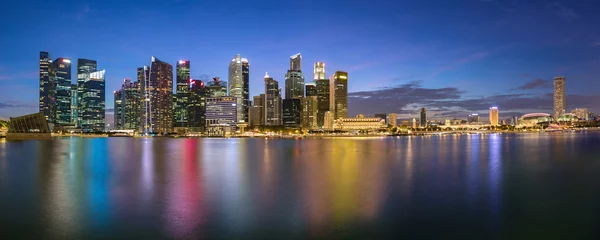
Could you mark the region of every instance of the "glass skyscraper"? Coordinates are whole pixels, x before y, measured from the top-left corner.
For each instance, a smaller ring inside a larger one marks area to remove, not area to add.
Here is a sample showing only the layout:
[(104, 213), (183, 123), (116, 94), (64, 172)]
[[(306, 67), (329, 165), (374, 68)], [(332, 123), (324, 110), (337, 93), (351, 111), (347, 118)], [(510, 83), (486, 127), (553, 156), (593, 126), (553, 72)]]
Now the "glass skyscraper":
[(64, 126), (71, 125), (71, 60), (68, 58), (58, 58), (52, 62), (53, 75), (56, 88), (55, 97), (55, 101), (56, 105), (55, 110), (55, 122), (54, 122), (56, 126)]
[(301, 105), (301, 98), (296, 98), (294, 99), (284, 99), (283, 102), (283, 114), (282, 118), (284, 127), (296, 128), (300, 127), (301, 113), (302, 109), (300, 105)]
[(348, 118), (348, 73), (341, 71), (337, 71), (331, 76), (330, 85), (330, 109), (334, 116), (334, 120), (341, 118)]
[(88, 78), (91, 72), (97, 72), (97, 63), (95, 60), (81, 59), (81, 58), (77, 60), (77, 74), (78, 108), (78, 117), (76, 121), (77, 126), (81, 127), (82, 115), (82, 97), (85, 90), (83, 85)]
[(39, 111), (45, 116), (49, 123), (54, 123), (55, 117), (55, 102), (56, 84), (52, 76), (52, 60), (48, 52), (44, 51), (40, 52), (39, 67)]
[(237, 102), (237, 122), (248, 122), (249, 85), (249, 64), (247, 59), (243, 58), (238, 53), (231, 61), (229, 65), (229, 96), (235, 97)]
[(80, 97), (80, 106), (79, 110), (81, 117), (81, 127), (83, 132), (98, 132), (105, 131), (105, 69), (100, 71), (92, 72), (86, 76), (82, 86), (83, 91)]
[(208, 95), (208, 89), (205, 85), (201, 80), (190, 80), (190, 86), (188, 94), (188, 100), (187, 111), (186, 111), (188, 115), (187, 120), (187, 126), (189, 131), (194, 132), (204, 132), (206, 125), (206, 99)]
[(181, 60), (177, 62), (176, 69), (176, 92), (175, 121), (174, 123), (176, 128), (187, 127), (187, 115), (188, 97), (188, 93), (190, 86), (190, 60)]
[(146, 134), (150, 132), (151, 121), (150, 117), (151, 107), (149, 87), (149, 75), (150, 71), (148, 66), (144, 66), (137, 69), (137, 78), (139, 99), (138, 108), (138, 124), (140, 132)]
[(287, 72), (285, 78), (285, 99), (297, 99), (304, 97), (305, 84), (304, 86), (304, 76), (301, 69), (301, 65), (302, 57), (300, 53), (297, 54), (290, 57), (290, 68)]
[(277, 81), (271, 78), (267, 73), (264, 78), (265, 84), (265, 109), (264, 107), (265, 115), (265, 125), (270, 126), (281, 126), (281, 96), (279, 87)]
[(125, 79), (123, 84), (119, 90), (115, 91), (114, 100), (114, 123), (115, 129), (124, 130), (135, 130), (139, 129), (139, 111), (140, 97), (138, 89), (138, 82), (134, 82), (132, 83), (130, 79)]
[(170, 64), (163, 62), (153, 56), (150, 69), (149, 84), (150, 88), (149, 91), (150, 99), (150, 121), (151, 132), (163, 134), (169, 133), (173, 131), (173, 68)]
[(226, 81), (222, 81), (219, 77), (212, 78), (214, 79), (206, 84), (209, 92), (209, 97), (221, 97), (228, 96), (228, 86)]
[(554, 80), (554, 94), (553, 92), (554, 98), (554, 119), (557, 120), (562, 115), (566, 113), (566, 90), (565, 85), (566, 79), (563, 75), (559, 77), (555, 77)]
[[(330, 110), (330, 81), (326, 78), (325, 67), (325, 63), (319, 62), (314, 64), (314, 79), (316, 87), (317, 95), (317, 123), (318, 127), (324, 127), (325, 113)], [(308, 90), (307, 88), (307, 96), (310, 96)]]
[(421, 107), (420, 114), (420, 127), (424, 127), (423, 128), (427, 127), (427, 110), (424, 106), (422, 109)]

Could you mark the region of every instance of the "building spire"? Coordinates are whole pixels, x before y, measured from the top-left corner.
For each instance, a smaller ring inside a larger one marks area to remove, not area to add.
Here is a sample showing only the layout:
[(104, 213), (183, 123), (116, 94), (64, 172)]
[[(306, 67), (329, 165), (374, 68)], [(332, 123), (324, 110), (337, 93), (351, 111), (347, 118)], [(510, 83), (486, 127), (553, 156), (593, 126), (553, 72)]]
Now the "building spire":
[(265, 78), (270, 78), (268, 74), (268, 71), (267, 73), (266, 71), (264, 79)]

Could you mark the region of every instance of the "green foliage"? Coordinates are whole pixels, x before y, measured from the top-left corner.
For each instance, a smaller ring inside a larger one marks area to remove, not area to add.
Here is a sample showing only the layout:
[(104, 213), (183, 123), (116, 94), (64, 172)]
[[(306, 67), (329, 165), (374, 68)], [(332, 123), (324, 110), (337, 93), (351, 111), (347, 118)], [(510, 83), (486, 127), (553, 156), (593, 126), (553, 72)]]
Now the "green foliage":
[(8, 121), (0, 120), (0, 128), (8, 128)]

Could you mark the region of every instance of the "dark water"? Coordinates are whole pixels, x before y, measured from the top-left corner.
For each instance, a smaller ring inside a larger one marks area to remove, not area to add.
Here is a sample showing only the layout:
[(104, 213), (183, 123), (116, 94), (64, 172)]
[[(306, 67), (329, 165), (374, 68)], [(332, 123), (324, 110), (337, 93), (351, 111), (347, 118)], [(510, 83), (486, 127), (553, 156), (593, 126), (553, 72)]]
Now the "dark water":
[(66, 138), (49, 141), (7, 141), (0, 138), (0, 239), (82, 239), (125, 238), (212, 239), (216, 238), (293, 239), (315, 238), (408, 239), (600, 239), (600, 133), (570, 134), (488, 135), (412, 137), (382, 139), (286, 140), (244, 139), (186, 139)]

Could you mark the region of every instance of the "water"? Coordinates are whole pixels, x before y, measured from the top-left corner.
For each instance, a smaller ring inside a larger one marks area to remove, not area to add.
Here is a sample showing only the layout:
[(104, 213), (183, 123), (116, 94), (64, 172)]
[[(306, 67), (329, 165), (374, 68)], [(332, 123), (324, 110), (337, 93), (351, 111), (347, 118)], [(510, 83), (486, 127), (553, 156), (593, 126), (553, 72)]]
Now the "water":
[(300, 140), (246, 139), (195, 139), (65, 138), (48, 141), (8, 141), (0, 138), (0, 239), (100, 239), (107, 238), (228, 239), (232, 238), (277, 239), (333, 238), (376, 239), (600, 239), (600, 133), (578, 133), (574, 134), (479, 135), (406, 137), (374, 139), (308, 139)]

